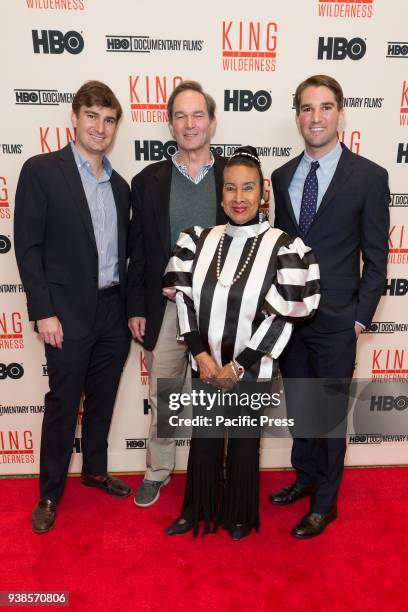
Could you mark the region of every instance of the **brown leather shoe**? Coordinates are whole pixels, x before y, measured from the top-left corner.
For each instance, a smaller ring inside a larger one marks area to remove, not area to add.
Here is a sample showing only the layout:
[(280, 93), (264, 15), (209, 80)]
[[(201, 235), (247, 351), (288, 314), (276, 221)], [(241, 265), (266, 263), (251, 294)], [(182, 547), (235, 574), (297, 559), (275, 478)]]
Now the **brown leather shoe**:
[(108, 494), (115, 497), (128, 497), (131, 493), (131, 489), (121, 480), (113, 477), (109, 474), (102, 476), (95, 476), (81, 472), (80, 482), (86, 486), (99, 488)]
[(337, 507), (335, 506), (327, 513), (309, 513), (302, 518), (294, 528), (291, 533), (294, 537), (301, 539), (308, 539), (319, 535), (324, 531), (328, 524), (329, 524), (337, 518)]
[(312, 495), (315, 489), (313, 486), (307, 486), (302, 488), (298, 488), (295, 483), (283, 488), (270, 496), (269, 499), (270, 503), (278, 505), (287, 505), (292, 504), (304, 497)]
[(35, 533), (41, 534), (46, 533), (54, 526), (56, 515), (56, 502), (50, 499), (45, 498), (41, 498), (36, 505), (32, 513), (32, 528)]

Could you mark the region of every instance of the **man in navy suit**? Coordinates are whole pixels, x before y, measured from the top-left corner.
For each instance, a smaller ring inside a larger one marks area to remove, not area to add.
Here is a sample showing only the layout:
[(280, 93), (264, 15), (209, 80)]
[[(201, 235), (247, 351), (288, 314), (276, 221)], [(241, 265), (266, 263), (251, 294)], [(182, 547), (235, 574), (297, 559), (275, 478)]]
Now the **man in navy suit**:
[[(271, 176), (275, 202), (275, 226), (294, 236), (299, 236), (313, 249), (320, 266), (322, 299), (315, 318), (296, 327), (290, 344), (281, 359), (280, 368), (285, 380), (288, 410), (298, 413), (319, 415), (329, 420), (334, 401), (345, 417), (347, 410), (347, 392), (320, 402), (302, 397), (297, 390), (300, 384), (291, 385), (289, 379), (335, 379), (350, 380), (353, 374), (357, 341), (360, 333), (371, 321), (384, 288), (388, 255), (389, 203), (388, 176), (386, 170), (365, 158), (356, 155), (338, 141), (337, 132), (344, 116), (342, 88), (336, 80), (326, 75), (315, 75), (300, 83), (295, 93), (296, 123), (305, 143), (305, 152), (276, 170)], [(319, 535), (337, 516), (337, 497), (343, 469), (346, 446), (344, 422), (338, 437), (294, 438), (291, 461), (296, 473), (295, 482), (269, 497), (272, 504), (283, 505), (290, 504), (305, 496), (311, 496), (310, 510), (291, 531), (293, 536), (304, 539)], [(360, 255), (364, 263), (360, 273)]]
[(98, 488), (111, 496), (126, 497), (132, 492), (126, 484), (107, 473), (107, 438), (121, 373), (129, 351), (130, 339), (125, 313), (126, 275), (126, 244), (130, 211), (130, 193), (128, 184), (111, 166), (105, 154), (112, 144), (122, 112), (119, 101), (108, 86), (98, 81), (88, 81), (77, 91), (72, 104), (72, 123), (75, 130), (75, 141), (59, 151), (35, 156), (27, 160), (22, 168), (17, 188), (15, 207), (15, 243), (17, 263), (26, 292), (29, 319), (35, 321), (37, 330), (45, 346), (50, 389), (45, 398), (45, 409), (42, 427), (40, 465), (40, 498), (32, 513), (32, 526), (35, 533), (47, 533), (54, 525), (57, 505), (62, 496), (72, 451), (81, 393), (84, 392), (84, 413), (82, 421), (82, 443), (83, 461), (81, 481), (84, 485)]

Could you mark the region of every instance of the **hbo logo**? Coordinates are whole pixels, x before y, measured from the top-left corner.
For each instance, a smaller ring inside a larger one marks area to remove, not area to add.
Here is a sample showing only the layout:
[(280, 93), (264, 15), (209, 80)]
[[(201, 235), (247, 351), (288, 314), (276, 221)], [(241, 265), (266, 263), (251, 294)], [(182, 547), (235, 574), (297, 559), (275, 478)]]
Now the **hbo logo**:
[(18, 379), (22, 377), (24, 373), (24, 369), (20, 364), (16, 363), (12, 363), (8, 364), (0, 363), (0, 380), (4, 380), (8, 377), (12, 379)]
[(4, 254), (9, 252), (11, 248), (11, 242), (7, 236), (1, 235), (0, 236), (0, 254)]
[(344, 38), (338, 38), (328, 37), (326, 43), (324, 37), (319, 37), (318, 56), (319, 60), (325, 59), (330, 60), (343, 60), (347, 57), (353, 60), (359, 60), (366, 54), (366, 44), (364, 40), (360, 38), (354, 38), (349, 41)]
[(177, 146), (176, 141), (170, 140), (164, 143), (162, 141), (154, 140), (135, 140), (135, 159), (139, 161), (142, 160), (160, 161), (164, 158), (170, 160), (177, 150)]
[(61, 32), (56, 30), (32, 30), (33, 48), (35, 53), (37, 54), (42, 52), (46, 54), (62, 54), (65, 50), (71, 54), (78, 54), (84, 49), (84, 39), (77, 31), (68, 31), (65, 35)]
[(39, 104), (40, 100), (38, 92), (34, 91), (28, 91), (20, 90), (22, 91), (15, 90), (16, 104)]
[(130, 43), (129, 39), (125, 38), (115, 38), (111, 37), (113, 38), (107, 38), (107, 50), (125, 51), (130, 49)]
[(224, 111), (242, 111), (247, 112), (252, 110), (253, 108), (259, 112), (263, 112), (269, 109), (272, 103), (272, 98), (270, 93), (265, 90), (260, 90), (254, 93), (249, 90), (225, 90), (224, 95)]

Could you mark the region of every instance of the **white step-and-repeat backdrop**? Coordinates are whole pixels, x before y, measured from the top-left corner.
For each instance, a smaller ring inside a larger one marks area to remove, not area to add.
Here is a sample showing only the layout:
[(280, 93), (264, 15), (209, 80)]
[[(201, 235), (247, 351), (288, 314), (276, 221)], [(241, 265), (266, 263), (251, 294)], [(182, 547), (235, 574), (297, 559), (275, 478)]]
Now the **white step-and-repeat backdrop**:
[[(370, 379), (408, 378), (407, 324), (408, 258), (408, 4), (406, 0), (262, 0), (252, 4), (242, 0), (200, 3), (185, 0), (148, 2), (125, 0), (4, 0), (0, 4), (1, 35), (0, 198), (0, 474), (38, 473), (41, 420), (48, 383), (43, 347), (27, 318), (24, 289), (20, 282), (13, 249), (13, 215), (15, 190), (21, 165), (28, 157), (60, 148), (74, 137), (70, 121), (72, 93), (87, 79), (99, 79), (109, 84), (123, 104), (124, 116), (111, 157), (114, 166), (128, 181), (147, 164), (163, 159), (175, 150), (166, 125), (166, 101), (173, 88), (183, 79), (197, 79), (217, 100), (218, 127), (213, 146), (227, 156), (241, 143), (257, 146), (266, 176), (302, 150), (302, 142), (296, 131), (292, 98), (297, 84), (312, 73), (328, 73), (341, 81), (346, 97), (346, 122), (339, 138), (352, 150), (388, 168), (392, 193), (389, 266), (387, 286), (370, 331), (359, 338), (357, 376)], [(143, 470), (149, 417), (147, 369), (139, 345), (133, 344), (122, 380), (110, 436), (110, 470), (117, 471)], [(408, 463), (408, 438), (378, 436), (350, 436), (347, 458), (348, 465)], [(262, 467), (289, 466), (290, 440), (263, 440)], [(71, 471), (81, 470), (80, 410)], [(188, 440), (179, 440), (177, 468), (185, 468), (188, 449)], [(405, 396), (397, 406), (405, 410), (408, 401)]]

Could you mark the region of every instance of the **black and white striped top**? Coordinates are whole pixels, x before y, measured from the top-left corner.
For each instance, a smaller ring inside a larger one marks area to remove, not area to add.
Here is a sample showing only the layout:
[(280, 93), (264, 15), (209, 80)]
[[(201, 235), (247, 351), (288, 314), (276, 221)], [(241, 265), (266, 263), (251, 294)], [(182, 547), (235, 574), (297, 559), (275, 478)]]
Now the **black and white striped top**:
[[(236, 357), (247, 347), (260, 352), (264, 356), (246, 371), (246, 378), (271, 378), (273, 370), (273, 360), (278, 358), (289, 340), (292, 330), (292, 321), (299, 321), (312, 316), (319, 304), (319, 269), (311, 249), (304, 244), (300, 238), (292, 239), (279, 229), (271, 228), (267, 220), (258, 225), (234, 226), (229, 224), (206, 229), (195, 226), (181, 233), (165, 272), (164, 281), (164, 293), (170, 297), (176, 295), (180, 339), (188, 332), (199, 331), (205, 349), (220, 367)], [(225, 235), (221, 257), (220, 278), (226, 285), (238, 274), (259, 231), (259, 236), (251, 260), (238, 280), (229, 287), (222, 286), (217, 279), (217, 254), (219, 242), (225, 230)]]

